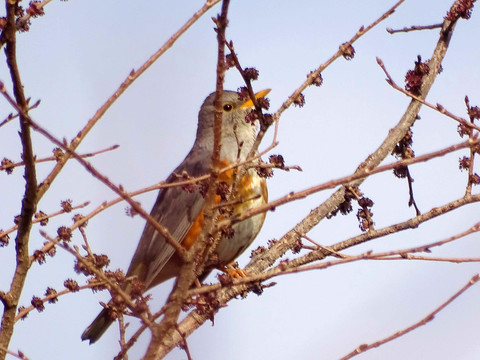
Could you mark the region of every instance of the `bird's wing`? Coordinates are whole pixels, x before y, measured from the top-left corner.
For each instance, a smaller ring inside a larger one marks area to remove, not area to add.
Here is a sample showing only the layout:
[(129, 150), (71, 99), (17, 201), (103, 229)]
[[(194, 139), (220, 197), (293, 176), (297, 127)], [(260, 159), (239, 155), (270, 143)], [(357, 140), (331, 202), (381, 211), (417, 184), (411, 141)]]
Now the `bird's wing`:
[[(151, 212), (151, 216), (167, 229), (174, 239), (180, 243), (188, 232), (196, 218), (203, 208), (205, 201), (197, 187), (192, 193), (181, 186), (161, 189)], [(174, 248), (168, 244), (163, 235), (157, 232), (152, 225), (147, 222), (126, 276), (136, 275), (148, 288), (157, 285), (153, 282), (174, 253)], [(166, 181), (170, 183), (177, 181), (177, 175), (187, 172), (189, 176), (196, 177), (208, 173), (209, 166), (208, 161), (210, 157), (201, 156), (201, 153), (193, 157), (191, 152), (182, 163)]]

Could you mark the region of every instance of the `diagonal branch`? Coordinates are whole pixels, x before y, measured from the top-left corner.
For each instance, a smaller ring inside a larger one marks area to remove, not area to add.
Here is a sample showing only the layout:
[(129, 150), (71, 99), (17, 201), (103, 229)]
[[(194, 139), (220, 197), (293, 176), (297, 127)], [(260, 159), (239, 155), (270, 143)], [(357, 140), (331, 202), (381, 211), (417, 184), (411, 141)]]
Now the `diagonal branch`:
[[(137, 71), (133, 70), (114, 93), (97, 111), (84, 127), (72, 141), (69, 146), (71, 151), (75, 151), (80, 144), (89, 132), (112, 105), (127, 89), (132, 83), (136, 80), (160, 57), (177, 41), (180, 36), (184, 33), (205, 13), (221, 0), (207, 0), (203, 6), (173, 35), (169, 38), (165, 44), (142, 65)], [(68, 154), (59, 161), (53, 170), (39, 186), (38, 197), (40, 200), (46, 192), (72, 155)]]
[(386, 343), (404, 335), (426, 324), (434, 319), (436, 315), (457, 298), (480, 280), (480, 276), (477, 274), (471, 278), (469, 282), (452, 296), (448, 300), (442, 304), (432, 312), (422, 319), (416, 323), (381, 340), (375, 342), (371, 344), (363, 344), (358, 347), (350, 353), (340, 359), (343, 360), (347, 360), (359, 354), (371, 349), (376, 348)]

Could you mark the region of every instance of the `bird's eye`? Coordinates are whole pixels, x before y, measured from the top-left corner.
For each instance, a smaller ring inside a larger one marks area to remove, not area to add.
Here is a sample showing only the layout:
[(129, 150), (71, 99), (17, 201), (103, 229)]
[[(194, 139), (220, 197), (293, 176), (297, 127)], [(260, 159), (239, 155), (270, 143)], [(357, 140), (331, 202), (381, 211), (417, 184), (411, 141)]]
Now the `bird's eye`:
[(233, 106), (230, 104), (225, 104), (223, 107), (224, 111), (229, 112), (233, 109)]

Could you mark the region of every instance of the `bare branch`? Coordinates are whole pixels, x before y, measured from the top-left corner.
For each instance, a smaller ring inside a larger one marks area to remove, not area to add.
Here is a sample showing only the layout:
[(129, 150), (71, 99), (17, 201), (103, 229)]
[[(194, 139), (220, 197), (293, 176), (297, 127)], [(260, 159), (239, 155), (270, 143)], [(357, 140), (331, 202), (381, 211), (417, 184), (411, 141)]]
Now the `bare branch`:
[[(80, 157), (85, 158), (93, 157), (100, 154), (117, 149), (120, 145), (114, 145), (104, 149), (93, 152), (88, 153), (79, 155)], [(25, 165), (25, 161), (21, 161), (21, 162), (6, 164), (8, 165), (0, 165), (0, 171), (9, 169), (13, 169), (13, 168)], [(58, 161), (58, 157), (56, 156), (50, 156), (52, 157), (47, 157), (39, 159), (34, 159), (35, 163), (39, 163), (53, 161)]]
[[(32, 220), (33, 224), (41, 222), (56, 216), (63, 214), (64, 214), (68, 211), (62, 210), (58, 210), (60, 211), (47, 215), (39, 216)], [(18, 229), (18, 225), (16, 225), (9, 229), (4, 231), (0, 231), (0, 238), (13, 232)], [(74, 210), (82, 208), (88, 206), (90, 202), (85, 202), (85, 203), (72, 207), (72, 210)]]
[(405, 27), (402, 29), (397, 29), (387, 28), (386, 31), (391, 34), (403, 32), (407, 32), (424, 30), (428, 30), (440, 28), (442, 27), (442, 23), (438, 23), (440, 24), (424, 25)]
[(399, 331), (392, 335), (381, 340), (375, 342), (371, 344), (363, 344), (358, 347), (353, 351), (347, 355), (341, 358), (341, 360), (345, 360), (350, 359), (355, 356), (366, 351), (371, 349), (376, 348), (388, 342), (398, 338), (426, 324), (434, 319), (436, 315), (457, 298), (480, 280), (480, 276), (476, 273), (464, 287), (457, 292), (451, 297), (432, 312), (422, 319), (416, 323), (403, 330)]
[[(132, 83), (136, 80), (159, 58), (177, 41), (179, 37), (183, 34), (205, 13), (221, 0), (207, 0), (203, 6), (173, 35), (166, 41), (164, 45), (143, 64), (137, 71), (133, 70), (114, 93), (97, 111), (84, 127), (72, 141), (69, 146), (70, 151), (74, 152), (89, 132), (112, 105), (125, 91)], [(62, 160), (58, 162), (56, 166), (39, 187), (38, 198), (42, 198), (68, 160), (71, 158), (72, 153), (68, 153)]]
[(428, 102), (423, 98), (409, 92), (398, 85), (397, 85), (388, 72), (382, 60), (377, 57), (377, 62), (378, 64), (384, 72), (387, 77), (387, 83), (395, 89), (403, 93), (407, 96), (436, 111), (440, 112), (440, 113), (449, 117), (463, 125), (469, 128), (476, 129), (474, 130), (480, 131), (480, 127), (479, 127), (472, 123), (462, 118), (457, 116), (445, 109), (442, 105), (438, 104), (434, 105)]

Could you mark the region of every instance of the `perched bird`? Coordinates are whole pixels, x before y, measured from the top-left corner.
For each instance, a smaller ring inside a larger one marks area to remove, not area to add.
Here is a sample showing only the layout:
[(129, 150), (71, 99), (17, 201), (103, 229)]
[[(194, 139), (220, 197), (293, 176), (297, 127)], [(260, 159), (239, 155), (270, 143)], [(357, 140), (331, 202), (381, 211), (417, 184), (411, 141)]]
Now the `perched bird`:
[[(161, 189), (150, 215), (167, 229), (174, 239), (187, 250), (193, 245), (201, 232), (204, 220), (203, 210), (205, 205), (204, 193), (198, 189), (189, 191), (179, 185)], [(172, 246), (167, 243), (166, 239), (147, 222), (128, 270), (127, 277), (135, 277), (142, 282), (147, 290), (179, 274), (182, 262)], [(257, 126), (245, 120), (246, 115), (253, 107), (253, 101), (241, 99), (239, 92), (225, 91), (221, 100), (222, 122), (220, 161), (223, 168), (245, 161), (251, 150), (257, 134)], [(167, 182), (175, 182), (183, 174), (193, 177), (209, 174), (210, 170), (214, 141), (215, 93), (211, 93), (206, 99), (201, 107), (198, 117), (198, 125), (196, 137), (193, 147), (183, 161), (168, 178)], [(250, 245), (261, 229), (265, 218), (265, 213), (261, 213), (233, 225), (233, 234), (221, 238), (215, 251), (219, 266), (226, 266), (236, 258)], [(265, 179), (259, 176), (254, 168), (248, 168), (240, 180), (235, 182), (237, 188), (232, 191), (236, 198), (228, 200), (233, 206), (233, 215), (238, 214), (248, 209), (267, 203), (267, 188)], [(89, 340), (91, 344), (97, 341), (112, 323), (114, 319), (108, 308), (104, 308), (82, 335), (82, 340)], [(236, 171), (231, 169), (219, 174), (219, 180), (231, 186)], [(254, 95), (259, 98), (266, 96), (270, 90), (263, 90)], [(200, 278), (204, 278), (212, 268), (208, 268)], [(215, 201), (222, 202), (219, 195)]]

